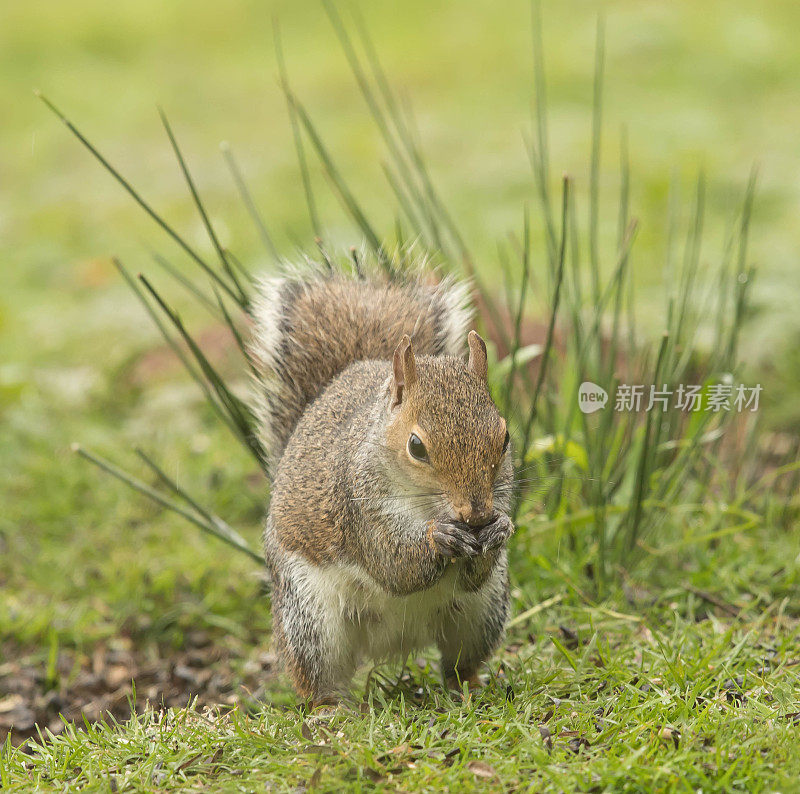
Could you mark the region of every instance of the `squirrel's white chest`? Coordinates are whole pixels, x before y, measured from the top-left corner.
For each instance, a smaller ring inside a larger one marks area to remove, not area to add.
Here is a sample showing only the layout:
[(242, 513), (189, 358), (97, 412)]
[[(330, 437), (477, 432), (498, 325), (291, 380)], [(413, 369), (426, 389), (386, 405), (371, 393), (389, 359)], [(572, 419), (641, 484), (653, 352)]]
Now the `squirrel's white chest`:
[(459, 587), (456, 566), (449, 566), (440, 580), (430, 588), (403, 596), (391, 595), (383, 590), (356, 565), (338, 564), (321, 567), (307, 562), (303, 573), (304, 585), (311, 590), (325, 613), (326, 630), (340, 634), (340, 642), (361, 655), (377, 660), (404, 655), (414, 650), (436, 643), (446, 625), (452, 623), (455, 615), (465, 616), (480, 605), (475, 593), (468, 593)]

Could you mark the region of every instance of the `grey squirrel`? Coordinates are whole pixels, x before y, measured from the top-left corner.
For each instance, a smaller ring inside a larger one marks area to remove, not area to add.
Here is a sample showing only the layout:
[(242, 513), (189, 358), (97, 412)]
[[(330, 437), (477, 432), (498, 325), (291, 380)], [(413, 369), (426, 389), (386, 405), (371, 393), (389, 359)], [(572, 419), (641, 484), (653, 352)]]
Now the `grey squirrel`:
[[(514, 529), (508, 514), (512, 500), (513, 472), (507, 428), (488, 391), (486, 345), (475, 331), (468, 332), (467, 287), (448, 278), (437, 283), (420, 271), (393, 277), (313, 267), (287, 276), (260, 281), (254, 306), (255, 328), (251, 349), (263, 368), (256, 399), (261, 439), (268, 456), (272, 494), (264, 533), (264, 550), (272, 581), (273, 634), (276, 647), (299, 696), (316, 704), (334, 703), (345, 696), (359, 660), (402, 656), (429, 645), (439, 646), (442, 674), (449, 685), (478, 684), (478, 669), (500, 642), (508, 609), (507, 541)], [(469, 358), (461, 357), (468, 342)]]

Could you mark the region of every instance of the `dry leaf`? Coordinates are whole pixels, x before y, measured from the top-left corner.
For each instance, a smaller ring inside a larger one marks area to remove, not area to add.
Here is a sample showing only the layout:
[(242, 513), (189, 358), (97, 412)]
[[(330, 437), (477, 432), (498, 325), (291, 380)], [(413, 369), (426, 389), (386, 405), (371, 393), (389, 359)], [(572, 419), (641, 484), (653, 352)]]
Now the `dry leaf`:
[(664, 727), (660, 732), (660, 738), (663, 742), (667, 743), (671, 741), (677, 750), (680, 740), (680, 732), (674, 728)]
[(18, 694), (12, 694), (8, 696), (0, 699), (0, 713), (7, 713), (17, 709), (20, 706), (24, 704), (24, 700), (22, 696)]
[(498, 777), (497, 773), (492, 766), (482, 761), (474, 760), (468, 763), (467, 767), (477, 778), (486, 779), (490, 779)]

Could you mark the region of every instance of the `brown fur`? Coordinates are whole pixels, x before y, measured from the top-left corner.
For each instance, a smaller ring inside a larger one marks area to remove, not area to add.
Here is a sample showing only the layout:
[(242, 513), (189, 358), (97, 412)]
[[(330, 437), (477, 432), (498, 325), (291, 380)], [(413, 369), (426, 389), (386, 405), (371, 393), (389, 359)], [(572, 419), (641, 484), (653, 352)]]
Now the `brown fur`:
[[(390, 359), (402, 334), (412, 336), (419, 352), (435, 355), (451, 352), (452, 344), (444, 324), (448, 311), (446, 285), (432, 285), (419, 278), (398, 282), (375, 276), (367, 280), (356, 279), (341, 272), (318, 271), (303, 276), (269, 280), (262, 283), (261, 298), (255, 305), (257, 328), (251, 350), (267, 369), (261, 384), (262, 393), (255, 406), (268, 433), (263, 441), (272, 461), (276, 462), (304, 409), (335, 376), (354, 361)], [(463, 301), (461, 296), (455, 295), (456, 302)]]
[[(344, 690), (358, 653), (350, 644), (365, 620), (378, 632), (385, 615), (363, 607), (363, 588), (377, 588), (393, 601), (433, 588), (447, 572), (456, 581), (452, 602), (442, 602), (437, 618), (444, 677), (472, 678), (500, 638), (508, 601), (504, 544), (513, 529), (507, 516), (512, 478), (510, 456), (504, 448), (506, 425), (493, 403), (486, 384), (486, 349), (475, 332), (469, 336), (470, 361), (444, 354), (452, 344), (452, 325), (441, 312), (453, 298), (416, 280), (408, 284), (359, 281), (339, 276), (284, 283), (279, 290), (278, 333), (264, 359), (282, 357), (270, 372), (274, 382), (264, 390), (273, 464), (272, 494), (264, 545), (273, 580), (273, 609), (276, 644), (300, 696), (317, 700), (336, 697)], [(424, 461), (409, 454), (410, 434), (418, 435), (427, 450)], [(331, 635), (331, 620), (342, 626)]]

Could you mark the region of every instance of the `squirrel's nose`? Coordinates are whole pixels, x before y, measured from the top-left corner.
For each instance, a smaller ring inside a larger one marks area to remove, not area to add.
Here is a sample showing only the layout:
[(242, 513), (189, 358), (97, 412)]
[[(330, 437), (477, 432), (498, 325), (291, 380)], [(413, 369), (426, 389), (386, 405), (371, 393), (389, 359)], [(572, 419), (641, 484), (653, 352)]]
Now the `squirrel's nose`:
[(481, 503), (471, 502), (467, 505), (461, 506), (457, 511), (459, 520), (471, 527), (476, 528), (480, 528), (485, 526), (491, 522), (493, 511), (491, 501), (487, 503)]

